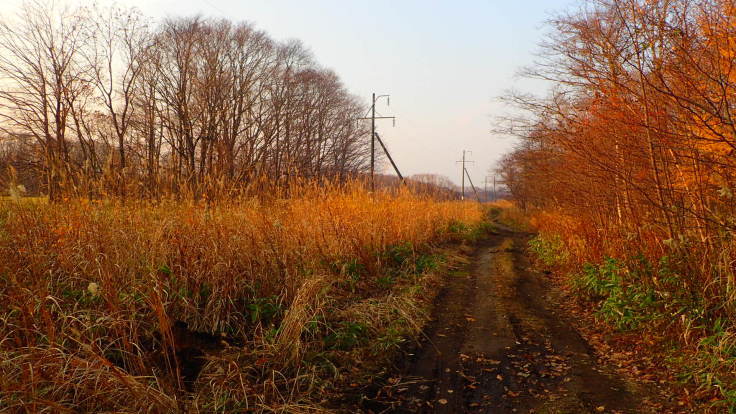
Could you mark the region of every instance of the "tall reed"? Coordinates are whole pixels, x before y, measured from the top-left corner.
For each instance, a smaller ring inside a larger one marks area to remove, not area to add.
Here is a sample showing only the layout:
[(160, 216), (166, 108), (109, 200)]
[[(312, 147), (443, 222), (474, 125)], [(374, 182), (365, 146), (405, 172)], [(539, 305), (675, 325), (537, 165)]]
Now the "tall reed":
[[(5, 201), (0, 204), (0, 396), (0, 407), (13, 411), (50, 409), (56, 411), (143, 410), (165, 412), (181, 404), (182, 374), (174, 355), (176, 344), (174, 325), (182, 322), (191, 330), (230, 338), (252, 352), (259, 346), (271, 346), (283, 353), (283, 365), (300, 357), (298, 344), (304, 327), (316, 312), (330, 312), (319, 296), (331, 288), (347, 302), (374, 295), (388, 264), (384, 253), (396, 245), (418, 247), (446, 240), (451, 223), (476, 224), (484, 218), (480, 207), (474, 203), (438, 201), (406, 191), (370, 194), (361, 184), (338, 185), (305, 185), (289, 197), (242, 197), (226, 201), (128, 200), (122, 201), (73, 199), (54, 204), (35, 201)], [(357, 289), (340, 289), (346, 278), (346, 262), (363, 270)]]

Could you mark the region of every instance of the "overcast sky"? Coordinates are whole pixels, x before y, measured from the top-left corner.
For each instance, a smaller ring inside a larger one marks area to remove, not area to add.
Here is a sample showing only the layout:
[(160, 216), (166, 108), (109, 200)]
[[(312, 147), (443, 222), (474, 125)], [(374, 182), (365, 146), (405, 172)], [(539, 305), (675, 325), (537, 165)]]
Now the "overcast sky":
[[(397, 116), (396, 128), (388, 121), (379, 122), (379, 130), (403, 174), (432, 173), (446, 175), (456, 182), (460, 181), (460, 169), (454, 161), (461, 159), (462, 149), (472, 151), (470, 158), (476, 162), (468, 170), (478, 186), (500, 155), (513, 145), (513, 140), (491, 134), (495, 119), (511, 110), (495, 99), (511, 88), (542, 93), (542, 85), (514, 78), (517, 70), (533, 61), (536, 48), (544, 33), (544, 20), (569, 6), (574, 0), (383, 0), (365, 1), (341, 0), (117, 0), (117, 4), (134, 6), (153, 18), (198, 14), (251, 22), (277, 40), (296, 38), (311, 50), (320, 64), (335, 71), (349, 90), (369, 103), (371, 92), (391, 95), (390, 108), (382, 100), (376, 109), (380, 114)], [(23, 0), (3, 0), (3, 14), (10, 13)]]

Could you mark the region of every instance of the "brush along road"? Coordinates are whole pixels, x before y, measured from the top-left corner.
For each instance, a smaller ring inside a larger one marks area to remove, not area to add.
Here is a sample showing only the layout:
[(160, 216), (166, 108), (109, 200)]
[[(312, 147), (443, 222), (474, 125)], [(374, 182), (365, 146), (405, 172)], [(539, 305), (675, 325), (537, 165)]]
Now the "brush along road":
[(632, 386), (610, 369), (598, 363), (592, 349), (565, 320), (565, 316), (556, 294), (542, 275), (532, 272), (525, 249), (530, 236), (502, 227), (478, 245), (468, 269), (448, 274), (445, 286), (437, 298), (433, 319), (426, 332), (427, 338), (409, 358), (404, 368), (381, 389), (374, 398), (365, 400), (361, 409), (366, 412), (443, 413), (635, 413), (646, 412)]

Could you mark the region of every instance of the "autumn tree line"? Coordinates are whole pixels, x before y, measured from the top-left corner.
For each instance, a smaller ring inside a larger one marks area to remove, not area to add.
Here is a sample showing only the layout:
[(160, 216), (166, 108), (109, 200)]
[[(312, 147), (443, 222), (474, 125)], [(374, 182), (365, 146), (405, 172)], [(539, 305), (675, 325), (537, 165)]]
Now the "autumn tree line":
[(135, 10), (122, 8), (87, 8), (41, 1), (27, 2), (16, 16), (4, 15), (0, 25), (0, 165), (6, 181), (18, 182), (55, 200), (65, 195), (99, 196), (103, 195), (142, 196), (187, 191), (197, 196), (267, 183), (286, 186), (294, 179), (342, 179), (365, 170), (369, 159), (369, 136), (364, 122), (357, 122), (367, 108), (348, 92), (334, 73), (320, 67), (299, 41), (277, 42), (250, 24), (203, 18), (170, 18), (156, 24)]
[[(577, 9), (550, 20), (548, 40), (542, 45), (537, 64), (525, 71), (528, 76), (549, 81), (554, 85), (549, 95), (541, 99), (519, 93), (508, 97), (531, 115), (509, 121), (508, 130), (522, 137), (519, 147), (503, 159), (499, 171), (512, 194), (524, 208), (550, 212), (539, 225), (565, 237), (569, 249), (577, 250), (580, 260), (600, 261), (603, 255), (625, 257), (643, 253), (657, 268), (662, 262), (656, 259), (666, 257), (682, 276), (675, 289), (687, 291), (704, 301), (712, 314), (734, 316), (736, 250), (733, 246), (736, 213), (736, 0), (587, 0)], [(663, 289), (661, 280), (654, 277), (636, 282)]]

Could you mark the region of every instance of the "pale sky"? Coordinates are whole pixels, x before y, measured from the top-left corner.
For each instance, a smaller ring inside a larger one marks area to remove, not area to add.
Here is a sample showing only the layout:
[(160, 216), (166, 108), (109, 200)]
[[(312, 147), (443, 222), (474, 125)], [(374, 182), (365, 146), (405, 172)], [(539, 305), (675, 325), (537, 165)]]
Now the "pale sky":
[[(320, 64), (335, 71), (340, 77), (348, 90), (369, 102), (372, 92), (391, 95), (390, 108), (383, 101), (376, 107), (379, 114), (397, 116), (396, 128), (388, 121), (379, 122), (379, 130), (403, 174), (432, 173), (444, 175), (459, 183), (461, 169), (454, 161), (461, 159), (463, 149), (472, 151), (470, 173), (477, 186), (481, 186), (487, 171), (501, 155), (512, 146), (513, 140), (491, 134), (495, 118), (512, 110), (495, 99), (511, 88), (543, 93), (543, 85), (514, 77), (520, 67), (530, 64), (545, 31), (544, 20), (577, 2), (570, 0), (384, 0), (364, 1), (342, 0), (116, 0), (119, 5), (135, 6), (152, 18), (197, 14), (251, 22), (277, 40), (298, 39), (311, 50)], [(3, 15), (23, 0), (3, 0)]]

